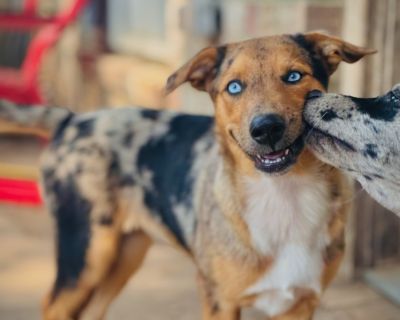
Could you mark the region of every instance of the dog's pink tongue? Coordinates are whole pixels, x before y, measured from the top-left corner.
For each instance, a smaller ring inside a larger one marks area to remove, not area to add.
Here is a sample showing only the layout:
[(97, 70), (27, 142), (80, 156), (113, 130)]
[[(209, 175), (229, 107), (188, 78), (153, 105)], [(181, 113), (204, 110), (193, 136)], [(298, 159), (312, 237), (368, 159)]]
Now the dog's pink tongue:
[(280, 158), (281, 158), (286, 155), (286, 150), (282, 150), (284, 151), (271, 152), (273, 153), (266, 154), (262, 156), (264, 159), (273, 160)]

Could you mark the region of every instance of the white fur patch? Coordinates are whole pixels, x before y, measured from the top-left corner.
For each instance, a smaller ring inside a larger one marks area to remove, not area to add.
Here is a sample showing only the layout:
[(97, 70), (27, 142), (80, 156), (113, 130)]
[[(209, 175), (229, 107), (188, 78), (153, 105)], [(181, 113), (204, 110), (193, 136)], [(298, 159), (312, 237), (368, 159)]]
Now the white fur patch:
[(329, 215), (328, 188), (324, 180), (317, 177), (288, 176), (280, 177), (264, 177), (257, 179), (250, 179), (246, 181), (248, 193), (248, 207), (244, 217), (249, 229), (254, 246), (262, 255), (273, 257), (274, 263), (258, 281), (246, 290), (245, 294), (260, 294), (258, 298), (253, 305), (269, 316), (273, 316), (283, 313), (292, 307), (301, 295), (310, 290), (317, 293), (321, 292), (320, 281), (323, 268), (322, 252), (328, 242), (327, 226)]

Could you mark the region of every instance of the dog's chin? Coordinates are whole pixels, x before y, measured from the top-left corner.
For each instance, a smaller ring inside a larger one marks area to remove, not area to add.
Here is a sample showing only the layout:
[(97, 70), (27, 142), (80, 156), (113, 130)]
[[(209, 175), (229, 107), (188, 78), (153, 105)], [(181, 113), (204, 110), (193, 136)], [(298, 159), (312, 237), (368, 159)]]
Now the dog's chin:
[(310, 148), (318, 153), (319, 150), (332, 149), (337, 149), (341, 152), (355, 152), (356, 150), (354, 146), (350, 143), (336, 136), (321, 129), (306, 123), (305, 126), (304, 136), (306, 137), (305, 141), (309, 146)]
[(273, 175), (281, 175), (285, 173), (296, 163), (297, 159), (304, 147), (304, 140), (303, 135), (300, 135), (293, 143), (285, 148), (271, 153), (263, 154), (256, 154), (251, 156), (254, 162), (256, 168), (261, 171)]

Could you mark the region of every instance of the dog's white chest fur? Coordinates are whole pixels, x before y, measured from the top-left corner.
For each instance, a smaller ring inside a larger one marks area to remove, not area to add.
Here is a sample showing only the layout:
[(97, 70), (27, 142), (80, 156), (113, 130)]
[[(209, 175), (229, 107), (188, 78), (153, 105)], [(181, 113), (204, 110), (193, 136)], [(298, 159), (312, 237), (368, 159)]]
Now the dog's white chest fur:
[(245, 295), (259, 294), (259, 296), (253, 305), (269, 316), (274, 316), (290, 309), (301, 295), (308, 291), (320, 292), (320, 282), (323, 265), (322, 251), (329, 241), (327, 231), (327, 222), (329, 217), (328, 188), (324, 181), (315, 177), (292, 177), (284, 176), (275, 178), (265, 177), (246, 181), (249, 199), (244, 217), (249, 229), (254, 246), (262, 254), (273, 259), (273, 264), (260, 279), (246, 290)]

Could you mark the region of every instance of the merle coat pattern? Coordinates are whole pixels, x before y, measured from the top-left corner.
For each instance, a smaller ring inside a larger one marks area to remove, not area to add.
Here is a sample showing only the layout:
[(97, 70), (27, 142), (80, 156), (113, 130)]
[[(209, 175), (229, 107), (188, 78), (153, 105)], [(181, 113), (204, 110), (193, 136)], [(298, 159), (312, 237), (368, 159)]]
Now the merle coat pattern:
[(318, 157), (327, 162), (346, 171), (356, 178), (370, 195), (383, 205), (400, 216), (400, 85), (397, 85), (390, 91), (383, 95), (373, 98), (358, 98), (333, 94), (327, 94), (310, 100), (306, 107), (304, 115), (306, 122), (311, 126), (308, 142), (310, 147)]
[(4, 102), (0, 103), (0, 119), (7, 120), (35, 133), (50, 137), (49, 145), (42, 158), (43, 186), (48, 207), (55, 218), (56, 232), (57, 271), (56, 278), (43, 306), (44, 320), (103, 319), (110, 304), (133, 274), (138, 270), (148, 249), (155, 240), (176, 246), (192, 258), (196, 265), (204, 320), (239, 320), (242, 307), (253, 306), (261, 310), (269, 320), (308, 320), (312, 318), (321, 294), (336, 274), (344, 252), (344, 230), (351, 192), (349, 182), (340, 171), (321, 162), (304, 147), (302, 113), (308, 94), (314, 90), (326, 91), (329, 77), (341, 61), (352, 63), (375, 51), (355, 46), (338, 38), (316, 33), (272, 36), (203, 49), (168, 79), (166, 88), (169, 93), (185, 82), (208, 93), (215, 106), (215, 116), (211, 117), (133, 108), (106, 110), (78, 115), (63, 109), (41, 107), (23, 108)]

